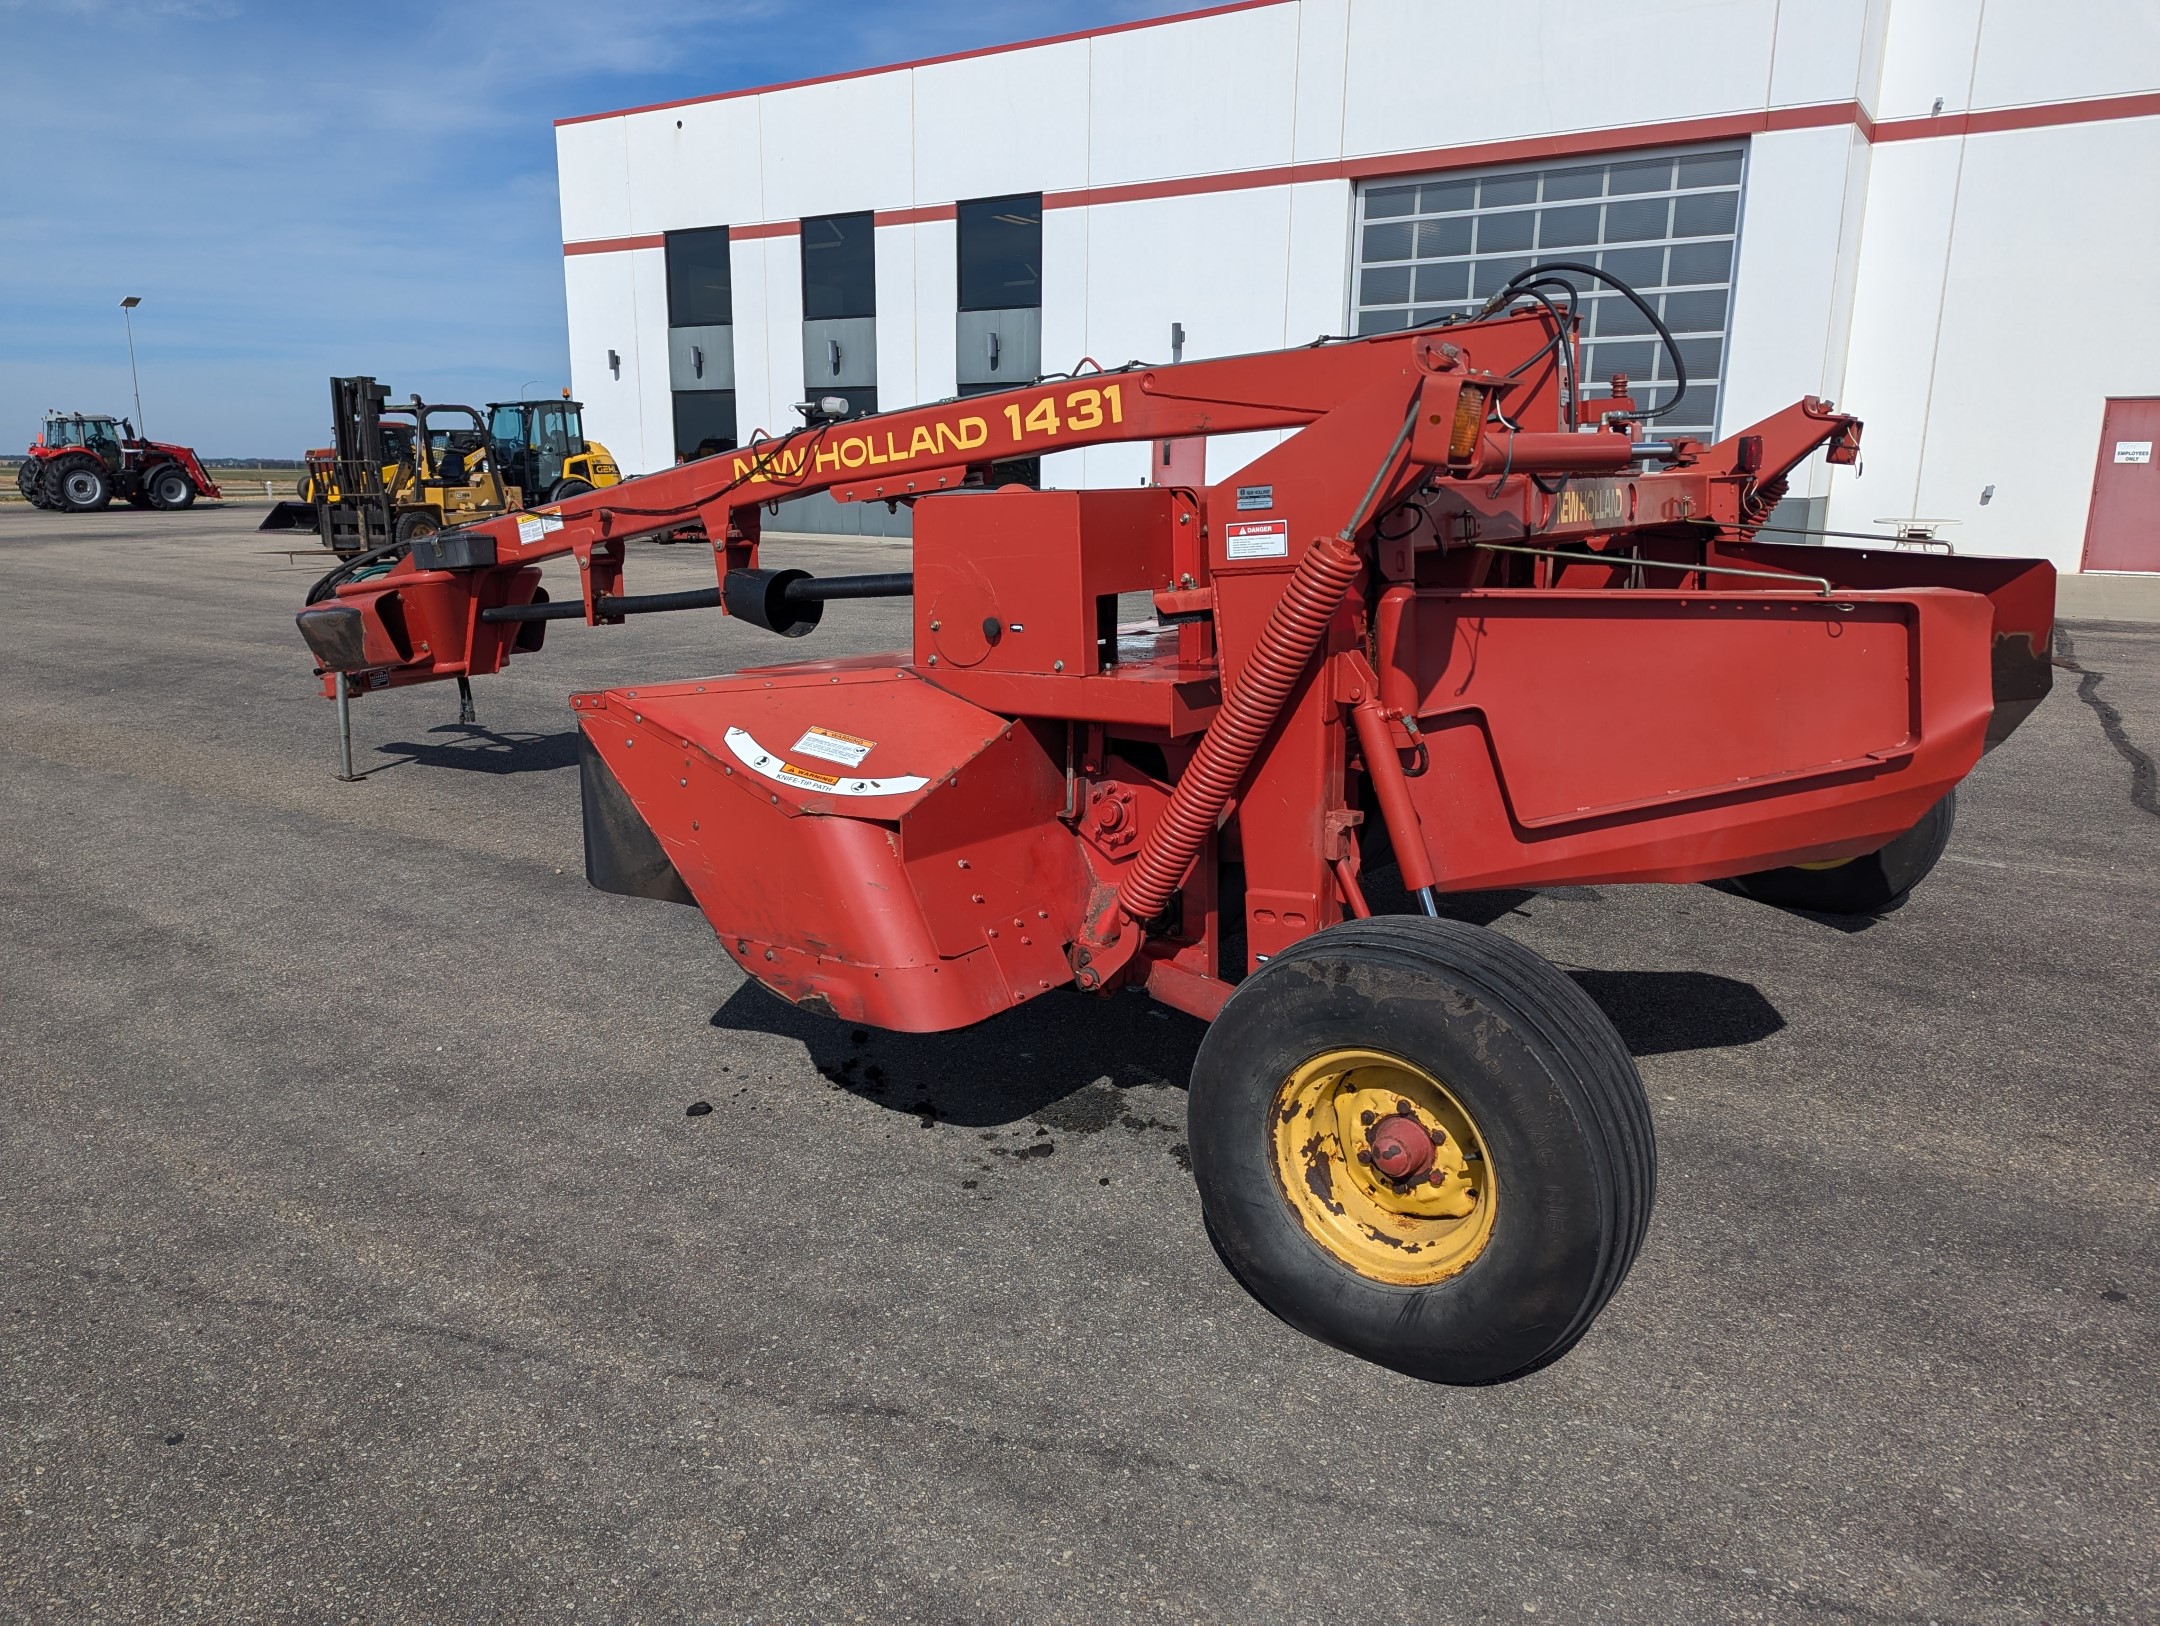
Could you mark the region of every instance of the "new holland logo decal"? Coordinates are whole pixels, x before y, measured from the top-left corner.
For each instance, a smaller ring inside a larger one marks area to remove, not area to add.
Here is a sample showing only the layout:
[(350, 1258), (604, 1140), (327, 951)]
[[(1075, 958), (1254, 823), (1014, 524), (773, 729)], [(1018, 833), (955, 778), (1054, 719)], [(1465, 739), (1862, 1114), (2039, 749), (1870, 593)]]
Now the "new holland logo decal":
[(1562, 492), (1553, 525), (1564, 527), (1594, 527), (1620, 525), (1626, 521), (1628, 482), (1616, 480), (1574, 482)]

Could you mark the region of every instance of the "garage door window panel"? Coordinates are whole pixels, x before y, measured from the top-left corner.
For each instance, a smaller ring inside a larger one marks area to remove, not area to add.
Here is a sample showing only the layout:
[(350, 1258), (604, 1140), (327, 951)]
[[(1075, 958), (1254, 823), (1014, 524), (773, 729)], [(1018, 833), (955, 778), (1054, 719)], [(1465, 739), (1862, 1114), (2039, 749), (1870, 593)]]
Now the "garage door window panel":
[[(1471, 174), (1454, 174), (1369, 188), (1360, 200), (1354, 331), (1371, 334), (1472, 313), (1519, 271), (1538, 261), (1569, 258), (1594, 264), (1636, 287), (1675, 331), (1692, 386), (1677, 411), (1659, 420), (1661, 429), (1699, 435), (1714, 433), (1745, 159), (1741, 147), (1723, 147)], [(1601, 283), (1575, 275), (1583, 320), (1584, 372), (1595, 395), (1615, 372), (1626, 372), (1637, 398), (1657, 407), (1670, 400), (1675, 371), (1645, 316)]]

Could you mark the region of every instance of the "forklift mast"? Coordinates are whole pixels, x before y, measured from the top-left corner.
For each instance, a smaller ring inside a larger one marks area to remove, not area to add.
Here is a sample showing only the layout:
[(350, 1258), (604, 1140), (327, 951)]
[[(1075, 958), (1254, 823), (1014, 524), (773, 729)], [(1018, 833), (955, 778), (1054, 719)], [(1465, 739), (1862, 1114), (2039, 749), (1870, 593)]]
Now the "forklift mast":
[[(358, 530), (358, 550), (363, 552), (389, 544), (394, 538), (395, 519), (382, 478), (384, 451), (381, 423), (389, 391), (370, 376), (333, 377), (330, 382), (336, 486), (349, 504)], [(425, 456), (423, 433), (415, 435), (415, 457)]]

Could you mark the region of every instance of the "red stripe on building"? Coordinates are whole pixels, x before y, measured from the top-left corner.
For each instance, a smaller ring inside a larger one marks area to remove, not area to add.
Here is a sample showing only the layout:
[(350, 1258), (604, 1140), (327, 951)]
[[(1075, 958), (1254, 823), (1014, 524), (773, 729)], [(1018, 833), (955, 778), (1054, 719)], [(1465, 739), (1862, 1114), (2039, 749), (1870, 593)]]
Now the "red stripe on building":
[(1286, 4), (1291, 0), (1235, 0), (1231, 3), (1176, 13), (1160, 17), (955, 52), (902, 62), (598, 113), (571, 116), (554, 120), (556, 127), (724, 101), (899, 72), (1136, 31)]
[(880, 227), (914, 224), (957, 219), (957, 204), (947, 203), (914, 208), (875, 212), (873, 225)]
[(563, 246), (565, 256), (612, 252), (665, 247), (664, 233), (566, 242)]
[[(1044, 208), (1060, 209), (1195, 196), (1332, 180), (1366, 181), (1470, 167), (1588, 157), (1646, 148), (1734, 139), (1762, 133), (1847, 125), (1871, 142), (1951, 137), (2160, 116), (2160, 92), (2070, 102), (1878, 121), (1856, 102), (1840, 102), (1341, 159), (1044, 193)], [(876, 212), (876, 225), (899, 225), (957, 218), (954, 203)], [(661, 246), (663, 237), (652, 235), (566, 243), (564, 253), (588, 253)], [(745, 239), (798, 235), (801, 223), (793, 220), (730, 228), (732, 236)]]
[(1948, 137), (2044, 128), (2160, 115), (2160, 93), (2141, 93), (2111, 97), (2011, 108), (1932, 115), (1884, 121), (1874, 126), (1872, 140), (1887, 141)]

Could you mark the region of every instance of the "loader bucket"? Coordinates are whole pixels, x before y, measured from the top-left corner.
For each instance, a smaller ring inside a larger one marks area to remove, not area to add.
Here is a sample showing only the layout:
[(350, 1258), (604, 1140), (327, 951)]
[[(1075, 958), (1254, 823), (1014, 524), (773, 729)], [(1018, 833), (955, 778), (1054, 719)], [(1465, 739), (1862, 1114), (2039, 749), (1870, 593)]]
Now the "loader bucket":
[(304, 531), (313, 533), (318, 530), (317, 510), (315, 504), (286, 500), (274, 505), (258, 526), (258, 532), (281, 532)]

